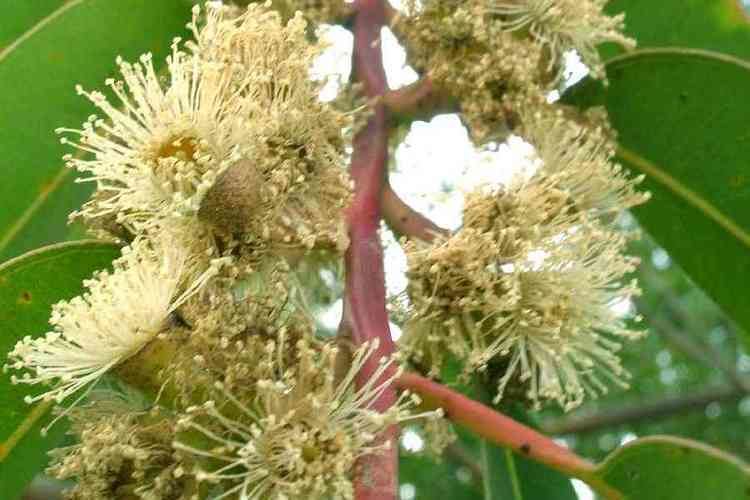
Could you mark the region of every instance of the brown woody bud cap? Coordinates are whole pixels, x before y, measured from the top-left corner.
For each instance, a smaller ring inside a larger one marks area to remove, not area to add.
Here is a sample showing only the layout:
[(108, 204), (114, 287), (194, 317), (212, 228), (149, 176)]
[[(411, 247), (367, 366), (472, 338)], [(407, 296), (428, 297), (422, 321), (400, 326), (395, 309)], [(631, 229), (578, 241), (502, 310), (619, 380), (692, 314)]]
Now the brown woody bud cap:
[(198, 211), (198, 217), (223, 231), (230, 233), (236, 233), (245, 232), (250, 225), (250, 221), (261, 209), (261, 197), (260, 186), (263, 179), (251, 160), (244, 159), (237, 162), (219, 175), (214, 185), (207, 192)]

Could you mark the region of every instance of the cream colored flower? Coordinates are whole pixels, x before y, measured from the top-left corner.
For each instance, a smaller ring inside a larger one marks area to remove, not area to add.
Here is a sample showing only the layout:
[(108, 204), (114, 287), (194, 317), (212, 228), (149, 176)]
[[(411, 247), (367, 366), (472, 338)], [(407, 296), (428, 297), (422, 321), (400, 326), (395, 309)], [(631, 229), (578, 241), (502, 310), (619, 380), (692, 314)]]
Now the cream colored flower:
[[(294, 17), (297, 12), (301, 12), (305, 19), (316, 24), (342, 24), (353, 15), (352, 1), (344, 0), (266, 0), (265, 5), (270, 7), (281, 15), (282, 19), (287, 20)], [(225, 17), (236, 17), (242, 14), (247, 6), (257, 3), (262, 3), (255, 0), (237, 0), (230, 3), (225, 3)]]
[[(407, 276), (409, 280), (407, 291), (410, 306), (399, 344), (400, 349), (421, 369), (428, 372), (430, 376), (439, 376), (446, 357), (450, 354), (464, 361), (481, 355), (483, 362), (472, 364), (471, 369), (486, 364), (484, 354), (486, 345), (468, 335), (463, 324), (490, 323), (494, 317), (500, 322), (504, 312), (512, 309), (518, 300), (513, 277), (502, 272), (498, 266), (502, 261), (503, 245), (490, 233), (466, 227), (449, 238), (439, 238), (429, 244), (413, 241), (407, 242), (405, 248), (408, 263)], [(507, 234), (507, 248), (516, 247), (519, 240), (512, 234)], [(478, 329), (472, 326), (472, 332)]]
[(601, 129), (589, 129), (559, 117), (552, 119), (529, 119), (522, 128), (524, 136), (536, 149), (536, 169), (532, 174), (518, 173), (507, 185), (483, 187), (467, 195), (464, 208), (464, 230), (471, 229), (495, 234), (496, 244), (504, 246), (500, 254), (506, 262), (526, 252), (556, 246), (556, 240), (573, 230), (593, 222), (608, 225), (614, 224), (619, 213), (645, 202), (650, 198), (650, 193), (637, 190), (638, 185), (644, 180), (644, 176), (632, 177), (618, 164), (613, 162), (614, 146)]
[(91, 100), (105, 114), (104, 119), (93, 116), (84, 124), (82, 130), (58, 129), (59, 133), (78, 137), (74, 140), (65, 137), (60, 140), (91, 156), (66, 155), (67, 166), (90, 175), (79, 180), (96, 183), (98, 196), (93, 197), (79, 213), (86, 219), (112, 217), (134, 234), (159, 225), (164, 218), (193, 215), (199, 208), (203, 197), (220, 173), (241, 158), (244, 131), (247, 127), (243, 114), (243, 100), (232, 94), (232, 79), (219, 68), (211, 68), (201, 65), (199, 60), (180, 51), (176, 40), (167, 63), (168, 74), (166, 83), (157, 75), (150, 54), (142, 56), (139, 63), (133, 64), (117, 60), (124, 82), (112, 80), (107, 81), (120, 103), (112, 104), (99, 91), (87, 92), (79, 87), (78, 92)]
[[(286, 92), (290, 86), (313, 88), (306, 83), (314, 58), (322, 52), (324, 45), (310, 42), (307, 36), (307, 23), (300, 13), (284, 21), (280, 13), (270, 8), (268, 3), (252, 3), (238, 13), (235, 8), (209, 1), (203, 9), (197, 5), (193, 7), (193, 18), (188, 26), (194, 38), (186, 43), (192, 53), (203, 60), (218, 63), (235, 73), (237, 87), (242, 88), (247, 78), (256, 83), (277, 84), (279, 92)], [(255, 69), (254, 74), (244, 75), (239, 74), (249, 67)]]
[(507, 97), (521, 91), (542, 86), (541, 73), (543, 54), (540, 46), (498, 28), (488, 16), (483, 0), (457, 1), (435, 0), (407, 0), (405, 4), (405, 14), (397, 16), (393, 28), (404, 40), (410, 63), (426, 74), (440, 91), (454, 96), (460, 103), (462, 115), (474, 140), (481, 142), (504, 139), (509, 132), (508, 111), (505, 101)]
[(406, 0), (403, 14), (396, 16), (393, 28), (403, 39), (411, 63), (429, 77), (439, 91), (452, 95), (459, 101), (463, 119), (467, 122), (471, 135), (477, 142), (502, 141), (515, 126), (512, 104), (518, 94), (533, 93), (543, 97), (560, 83), (564, 68), (563, 54), (576, 49), (594, 77), (604, 78), (604, 70), (597, 49), (600, 44), (610, 41), (631, 49), (636, 43), (623, 34), (624, 15), (608, 16), (602, 11), (606, 0)]
[(212, 248), (213, 236), (222, 237), (224, 248), (235, 239), (255, 251), (270, 247), (331, 249), (341, 253), (348, 245), (343, 213), (351, 197), (351, 183), (344, 169), (343, 129), (349, 119), (317, 99), (317, 85), (309, 79), (310, 65), (320, 48), (306, 40), (305, 22), (299, 15), (284, 25), (277, 14), (262, 5), (252, 5), (238, 17), (225, 17), (226, 7), (208, 3), (206, 22), (199, 27), (197, 6), (191, 26), (197, 41), (187, 43), (184, 51), (176, 39), (167, 62), (166, 78), (157, 75), (150, 55), (144, 55), (136, 65), (117, 60), (124, 81), (107, 81), (119, 102), (109, 102), (102, 93), (79, 90), (106, 115), (90, 118), (80, 130), (58, 129), (67, 136), (61, 140), (84, 154), (66, 156), (67, 165), (87, 174), (81, 182), (95, 182), (98, 189), (79, 214), (96, 227), (112, 227), (98, 222), (113, 220), (132, 235), (160, 231), (180, 217), (203, 223), (204, 248)]
[(435, 239), (433, 243), (408, 242), (407, 247), (409, 285), (407, 292), (412, 307), (400, 342), (414, 363), (434, 376), (439, 374), (444, 358), (449, 353), (463, 361), (467, 373), (492, 367), (502, 370), (498, 383), (498, 400), (508, 385), (524, 386), (526, 397), (532, 401), (554, 400), (567, 409), (579, 405), (584, 396), (605, 393), (607, 381), (624, 385), (627, 377), (616, 354), (620, 341), (639, 337), (639, 332), (628, 328), (612, 310), (613, 303), (624, 303), (639, 292), (635, 283), (627, 283), (626, 277), (635, 270), (637, 260), (623, 255), (629, 235), (620, 232), (615, 221), (620, 212), (647, 201), (649, 195), (635, 190), (643, 178), (631, 178), (613, 161), (614, 147), (601, 129), (588, 129), (544, 108), (529, 112), (522, 107), (520, 132), (536, 149), (535, 170), (530, 174), (519, 174), (505, 186), (480, 188), (466, 197), (463, 226), (455, 235)]
[(357, 457), (383, 450), (374, 440), (388, 426), (410, 419), (427, 415), (411, 415), (412, 397), (405, 394), (384, 414), (367, 408), (379, 397), (397, 374), (385, 375), (393, 368), (390, 362), (384, 361), (364, 386), (354, 388), (354, 379), (366, 360), (376, 351), (376, 346), (364, 347), (355, 352), (350, 368), (341, 376), (336, 372), (338, 349), (328, 344), (316, 346), (304, 337), (291, 346), (282, 335), (278, 342), (268, 341), (264, 355), (257, 361), (258, 373), (266, 372), (250, 390), (256, 394), (251, 398), (240, 398), (226, 390), (223, 384), (217, 383), (217, 399), (189, 409), (189, 416), (180, 423), (182, 428), (202, 436), (199, 440), (178, 439), (174, 447), (190, 456), (207, 459), (195, 476), (200, 480), (218, 484), (220, 493), (216, 498), (258, 499), (263, 498), (351, 498), (353, 494), (351, 479)]
[(628, 49), (635, 48), (635, 41), (623, 34), (625, 14), (610, 16), (604, 13), (604, 8), (608, 0), (486, 0), (488, 12), (501, 16), (500, 26), (505, 30), (519, 32), (528, 31), (535, 41), (545, 47), (548, 53), (548, 69), (557, 73), (558, 79), (562, 77), (563, 64), (562, 57), (566, 51), (576, 50), (595, 78), (604, 78), (604, 69), (597, 50), (598, 45), (607, 42), (616, 43)]
[(400, 347), (420, 366), (438, 376), (446, 354), (450, 353), (464, 361), (465, 374), (486, 370), (490, 364), (503, 366), (504, 374), (498, 381), (497, 400), (501, 399), (508, 383), (522, 384), (528, 399), (536, 403), (553, 399), (566, 409), (578, 406), (585, 395), (593, 397), (607, 391), (606, 383), (624, 385), (628, 377), (616, 354), (621, 341), (640, 337), (641, 333), (626, 326), (625, 320), (613, 312), (612, 305), (627, 301), (639, 292), (635, 283), (628, 283), (625, 277), (635, 269), (638, 260), (622, 255), (628, 237), (602, 227), (587, 225), (570, 231), (544, 250), (533, 251), (520, 240), (515, 247), (528, 249), (522, 256), (509, 258), (493, 240), (492, 234), (464, 228), (448, 239), (426, 247), (407, 247), (410, 282), (408, 292), (412, 306), (411, 315), (405, 324)]
[(9, 354), (9, 364), (4, 367), (27, 371), (23, 376), (12, 376), (13, 383), (34, 384), (51, 384), (52, 388), (34, 397), (26, 397), (29, 403), (40, 400), (53, 400), (59, 403), (85, 387), (91, 388), (102, 376), (120, 363), (132, 356), (167, 328), (170, 314), (203, 288), (223, 264), (224, 260), (214, 260), (201, 275), (188, 275), (191, 257), (181, 247), (172, 245), (167, 241), (154, 241), (138, 240), (130, 247), (124, 248), (122, 257), (114, 262), (114, 271), (98, 271), (93, 278), (84, 282), (87, 290), (83, 295), (54, 305), (50, 322), (54, 329), (43, 337), (35, 338), (28, 336), (21, 340)]
[(96, 500), (128, 497), (146, 500), (177, 498), (191, 498), (191, 478), (182, 472), (185, 468), (176, 461), (171, 445), (174, 435), (174, 425), (167, 412), (137, 412), (122, 407), (118, 413), (111, 408), (98, 405), (78, 408), (71, 413), (72, 433), (79, 439), (78, 443), (51, 451), (53, 461), (47, 473), (59, 479), (76, 481), (65, 493), (65, 498), (80, 500)]
[(326, 248), (341, 252), (349, 245), (343, 214), (351, 199), (351, 182), (345, 170), (343, 129), (351, 124), (351, 118), (318, 99), (319, 85), (310, 79), (311, 64), (322, 49), (322, 45), (310, 43), (307, 36), (307, 23), (299, 14), (284, 24), (280, 15), (259, 4), (251, 4), (244, 13), (236, 17), (227, 16), (225, 7), (208, 6), (205, 25), (199, 28), (197, 21), (199, 9), (195, 8), (194, 20), (191, 27), (196, 41), (190, 45), (192, 52), (208, 65), (222, 65), (232, 77), (237, 90), (248, 103), (242, 112), (249, 122), (246, 132), (247, 160), (236, 164), (222, 177), (207, 198), (203, 217), (223, 229), (233, 228), (283, 247)]
[(644, 174), (634, 177), (619, 164), (615, 162), (616, 144), (609, 135), (609, 131), (601, 126), (592, 127), (574, 122), (550, 106), (542, 108), (523, 105), (519, 109), (522, 122), (517, 132), (535, 148), (537, 157), (541, 164), (536, 175), (552, 185), (552, 190), (563, 196), (569, 211), (584, 215), (589, 219), (611, 218), (621, 212), (644, 203), (650, 199), (650, 193), (636, 190), (645, 178)]
[(631, 329), (612, 307), (617, 304), (626, 303), (640, 292), (635, 282), (628, 282), (626, 277), (635, 270), (638, 260), (622, 255), (627, 240), (623, 235), (595, 228), (585, 228), (561, 241), (559, 249), (549, 254), (541, 263), (530, 262), (511, 271), (517, 278), (517, 301), (513, 309), (504, 315), (503, 324), (497, 336), (486, 336), (476, 331), (477, 338), (483, 338), (485, 360), (497, 356), (507, 361), (505, 375), (499, 380), (497, 400), (501, 398), (508, 383), (515, 377), (526, 385), (528, 398), (533, 401), (554, 400), (567, 410), (578, 406), (585, 396), (594, 397), (607, 392), (609, 383), (627, 387), (628, 374), (621, 365), (617, 352), (620, 348), (620, 342), (640, 338), (644, 332)]

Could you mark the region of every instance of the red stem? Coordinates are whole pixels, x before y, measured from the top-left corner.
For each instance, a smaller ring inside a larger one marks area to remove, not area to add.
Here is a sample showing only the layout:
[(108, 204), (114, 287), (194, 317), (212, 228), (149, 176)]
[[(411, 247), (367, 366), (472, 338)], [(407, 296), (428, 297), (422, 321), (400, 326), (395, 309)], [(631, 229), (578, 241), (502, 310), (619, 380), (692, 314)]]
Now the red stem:
[(415, 83), (386, 93), (382, 99), (389, 111), (398, 119), (410, 122), (416, 120), (429, 120), (440, 113), (453, 113), (459, 110), (457, 101), (447, 93), (435, 87), (429, 77), (425, 76)]
[[(345, 257), (346, 271), (345, 312), (343, 321), (356, 345), (376, 339), (380, 342), (378, 350), (364, 365), (357, 377), (357, 382), (360, 386), (370, 379), (379, 365), (379, 359), (395, 352), (390, 333), (386, 305), (382, 248), (378, 235), (381, 216), (381, 194), (385, 183), (388, 154), (388, 118), (386, 108), (378, 103), (367, 125), (354, 139), (351, 172), (355, 185), (355, 196), (347, 214), (351, 242)], [(387, 20), (383, 0), (358, 0), (355, 4), (353, 68), (355, 78), (363, 83), (365, 92), (371, 98), (381, 96), (388, 90), (380, 45), (380, 33)], [(395, 500), (398, 480), (398, 426), (392, 426), (378, 438), (379, 442), (389, 444), (387, 451), (362, 457), (358, 460), (355, 481), (355, 495), (358, 500)], [(391, 407), (397, 399), (395, 388), (391, 387), (371, 407), (382, 412)]]
[(398, 196), (389, 184), (385, 185), (382, 195), (382, 205), (383, 215), (390, 228), (399, 235), (422, 240), (428, 242), (432, 241), (437, 234), (441, 234), (448, 235), (449, 231), (436, 225), (434, 222), (412, 208)]
[[(396, 350), (390, 334), (386, 303), (382, 247), (378, 235), (383, 202), (389, 208), (389, 214), (409, 213), (403, 231), (427, 239), (438, 228), (424, 217), (418, 216), (387, 187), (387, 170), (389, 123), (388, 111), (381, 98), (388, 92), (380, 42), (380, 30), (386, 25), (387, 11), (383, 0), (355, 0), (353, 68), (354, 77), (362, 82), (367, 96), (375, 99), (374, 112), (365, 127), (354, 139), (351, 172), (355, 187), (354, 199), (347, 213), (350, 242), (345, 258), (346, 268), (346, 287), (341, 332), (350, 335), (356, 345), (375, 340), (379, 341), (378, 351), (367, 360), (357, 377), (357, 385), (361, 386), (372, 378), (382, 357), (389, 357)], [(420, 376), (408, 374), (397, 380), (397, 386), (420, 393), (426, 400), (444, 409), (452, 420), (496, 443), (512, 448), (554, 468), (588, 480), (609, 498), (619, 498), (592, 477), (593, 465), (558, 445), (548, 438), (474, 401)], [(378, 442), (389, 445), (383, 452), (367, 455), (358, 460), (355, 475), (355, 499), (360, 500), (396, 500), (398, 481), (398, 426), (391, 426), (378, 438)], [(395, 403), (397, 396), (395, 386), (385, 391), (370, 407), (382, 413)], [(414, 97), (415, 103), (432, 92), (428, 81)]]
[(467, 428), (497, 444), (511, 449), (544, 464), (573, 476), (578, 476), (583, 471), (590, 471), (594, 466), (567, 449), (557, 444), (550, 438), (507, 417), (484, 405), (446, 387), (416, 374), (408, 373), (401, 376), (397, 381), (398, 387), (418, 393), (428, 405), (442, 408), (450, 420)]
[(420, 395), (427, 407), (442, 408), (449, 419), (500, 446), (509, 448), (522, 455), (569, 475), (584, 480), (605, 498), (615, 500), (621, 499), (622, 495), (606, 484), (594, 474), (596, 466), (556, 443), (548, 437), (505, 416), (484, 405), (431, 380), (415, 374), (408, 373), (401, 376), (396, 382), (399, 388), (409, 390)]

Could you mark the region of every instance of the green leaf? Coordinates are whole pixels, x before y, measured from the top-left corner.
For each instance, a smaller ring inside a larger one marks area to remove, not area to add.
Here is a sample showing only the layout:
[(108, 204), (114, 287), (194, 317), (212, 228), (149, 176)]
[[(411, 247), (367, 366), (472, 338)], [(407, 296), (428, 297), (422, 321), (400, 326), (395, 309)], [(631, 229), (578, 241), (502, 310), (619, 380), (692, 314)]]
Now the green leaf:
[[(51, 306), (58, 301), (71, 298), (81, 293), (83, 280), (89, 278), (95, 270), (107, 268), (120, 252), (114, 245), (92, 241), (82, 241), (54, 245), (30, 252), (0, 265), (0, 365), (5, 364), (5, 356), (13, 347), (17, 341), (27, 335), (40, 336), (50, 329), (48, 323)], [(4, 499), (15, 499), (32, 477), (44, 467), (47, 462), (46, 451), (60, 445), (65, 435), (65, 425), (61, 422), (54, 426), (47, 437), (41, 437), (40, 430), (49, 422), (48, 405), (31, 406), (22, 401), (25, 396), (37, 392), (24, 385), (11, 385), (9, 373), (0, 373), (0, 490)]]
[[(486, 471), (485, 490), (491, 492), (491, 496), (485, 496), (485, 500), (576, 500), (577, 496), (569, 478), (558, 472), (538, 463), (482, 440), (479, 450), (481, 461)], [(530, 421), (529, 417), (517, 411), (509, 412), (514, 419), (529, 425)]]
[[(640, 48), (673, 46), (697, 48), (721, 52), (746, 59), (750, 53), (750, 18), (742, 6), (742, 0), (634, 0), (611, 0), (607, 5), (606, 10), (611, 13), (626, 12), (626, 33), (636, 39)], [(617, 47), (608, 45), (604, 50), (605, 55), (611, 55)]]
[(750, 332), (750, 289), (747, 285), (750, 268), (750, 176), (747, 167), (750, 150), (750, 99), (739, 98), (750, 86), (750, 63), (728, 56), (696, 49), (649, 49), (616, 58), (608, 63), (609, 87), (588, 80), (570, 90), (565, 99), (582, 107), (605, 105), (618, 135), (620, 161), (637, 173), (647, 174), (644, 188), (652, 192), (654, 198), (634, 212), (640, 222), (686, 272), (732, 317)]
[[(637, 40), (643, 50), (611, 59), (607, 66), (611, 86), (607, 87), (588, 81), (572, 89), (564, 99), (583, 106), (605, 105), (619, 134), (621, 160), (629, 167), (648, 176), (645, 187), (655, 195), (652, 201), (635, 211), (639, 221), (693, 279), (731, 316), (746, 330), (750, 332), (750, 291), (742, 279), (750, 269), (750, 212), (746, 209), (750, 196), (750, 174), (745, 170), (750, 152), (750, 133), (747, 122), (750, 101), (737, 97), (745, 94), (750, 82), (750, 19), (739, 0), (612, 0), (607, 7), (608, 12), (626, 12), (626, 32)], [(608, 46), (602, 50), (607, 56), (617, 52), (616, 47)]]
[(736, 500), (747, 499), (750, 495), (750, 470), (747, 465), (732, 457), (710, 447), (684, 439), (672, 437), (648, 437), (631, 442), (611, 454), (604, 463), (597, 467), (595, 475), (622, 493), (627, 500)]
[(31, 2), (20, 0), (11, 0), (13, 5), (5, 5), (6, 13), (0, 26), (0, 53), (11, 49), (10, 45), (19, 43), (19, 38), (31, 28), (36, 25), (65, 3), (65, 0), (38, 0)]
[(41, 245), (65, 239), (67, 214), (80, 205), (88, 195), (88, 188), (73, 183), (73, 173), (62, 165), (63, 149), (53, 131), (59, 126), (77, 127), (95, 110), (88, 101), (75, 93), (74, 86), (79, 83), (87, 88), (100, 88), (107, 77), (116, 77), (115, 57), (120, 55), (129, 60), (135, 60), (141, 53), (152, 51), (156, 62), (164, 60), (173, 36), (184, 34), (184, 26), (190, 15), (189, 2), (182, 0), (72, 0), (68, 2), (14, 0), (4, 7), (0, 42), (5, 46), (0, 51), (0, 129), (3, 133), (0, 143), (0, 198), (4, 202), (0, 214), (0, 261)]

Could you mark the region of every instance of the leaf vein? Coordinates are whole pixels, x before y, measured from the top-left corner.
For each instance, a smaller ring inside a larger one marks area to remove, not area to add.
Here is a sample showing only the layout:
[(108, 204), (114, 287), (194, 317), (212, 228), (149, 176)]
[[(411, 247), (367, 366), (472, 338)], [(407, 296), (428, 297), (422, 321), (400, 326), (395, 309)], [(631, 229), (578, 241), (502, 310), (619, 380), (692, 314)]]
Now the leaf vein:
[(629, 149), (618, 145), (617, 154), (620, 158), (672, 191), (676, 195), (695, 208), (721, 227), (750, 249), (750, 233), (747, 232), (729, 217), (697, 193), (673, 177), (653, 163), (642, 157)]
[(31, 429), (38, 420), (45, 415), (52, 405), (52, 401), (45, 401), (34, 406), (31, 412), (26, 416), (22, 422), (4, 442), (0, 444), (0, 463), (4, 460), (21, 440)]
[(9, 244), (28, 223), (42, 205), (60, 185), (70, 173), (70, 169), (64, 167), (58, 173), (47, 188), (41, 191), (39, 194), (15, 222), (9, 227), (7, 231), (0, 239), (0, 252), (4, 251)]
[(47, 16), (42, 19), (32, 27), (21, 35), (13, 42), (2, 50), (0, 52), (0, 63), (10, 54), (15, 50), (23, 43), (47, 25), (63, 14), (67, 11), (81, 4), (85, 0), (73, 0), (65, 3)]

